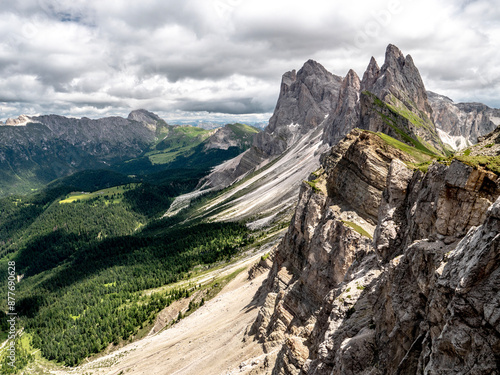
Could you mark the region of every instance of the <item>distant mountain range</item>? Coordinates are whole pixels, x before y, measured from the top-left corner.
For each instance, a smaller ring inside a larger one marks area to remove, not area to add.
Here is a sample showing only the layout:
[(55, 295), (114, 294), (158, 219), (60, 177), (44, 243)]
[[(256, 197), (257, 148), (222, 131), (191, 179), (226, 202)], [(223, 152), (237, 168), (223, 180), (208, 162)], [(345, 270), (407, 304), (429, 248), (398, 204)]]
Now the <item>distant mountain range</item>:
[(127, 174), (146, 174), (172, 168), (176, 160), (185, 168), (191, 163), (185, 159), (193, 156), (194, 151), (205, 160), (202, 164), (191, 162), (192, 166), (205, 168), (206, 170), (250, 147), (252, 135), (260, 131), (255, 128), (239, 124), (209, 130), (188, 126), (171, 126), (154, 114), (144, 110), (137, 110), (130, 113), (128, 118), (112, 117), (93, 120), (87, 118), (77, 119), (54, 115), (28, 117), (22, 116), (15, 120), (9, 119), (5, 125), (0, 125), (0, 195), (12, 193), (25, 193), (42, 187), (54, 179), (63, 177), (75, 172), (90, 169), (108, 169)]

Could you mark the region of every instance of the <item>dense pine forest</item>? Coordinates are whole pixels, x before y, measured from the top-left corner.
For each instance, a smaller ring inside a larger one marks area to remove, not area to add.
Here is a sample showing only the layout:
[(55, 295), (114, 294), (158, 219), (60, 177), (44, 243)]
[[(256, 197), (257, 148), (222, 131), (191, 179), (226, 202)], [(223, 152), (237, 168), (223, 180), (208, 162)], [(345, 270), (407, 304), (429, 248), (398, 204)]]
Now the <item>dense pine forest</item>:
[[(147, 181), (134, 179), (116, 180), (116, 176), (105, 178), (106, 173), (101, 171), (70, 178), (71, 186), (62, 181), (56, 182), (43, 192), (29, 196), (10, 196), (0, 200), (0, 274), (7, 275), (8, 261), (16, 263), (16, 273), (23, 278), (16, 286), (16, 309), (19, 319), (19, 326), (24, 328), (31, 347), (40, 349), (44, 358), (69, 366), (77, 365), (87, 357), (135, 336), (150, 327), (159, 312), (175, 300), (188, 296), (195, 287), (179, 286), (156, 292), (153, 289), (187, 279), (194, 266), (207, 266), (229, 259), (253, 240), (245, 225), (233, 223), (206, 223), (199, 221), (185, 221), (186, 214), (173, 219), (159, 219), (176, 196), (193, 188), (198, 176), (184, 172), (186, 178), (179, 178), (179, 174), (164, 172)], [(100, 188), (123, 181), (127, 184), (96, 190), (83, 188)], [(18, 365), (25, 365), (30, 359), (28, 353)], [(2, 371), (8, 371), (8, 366), (2, 366)]]

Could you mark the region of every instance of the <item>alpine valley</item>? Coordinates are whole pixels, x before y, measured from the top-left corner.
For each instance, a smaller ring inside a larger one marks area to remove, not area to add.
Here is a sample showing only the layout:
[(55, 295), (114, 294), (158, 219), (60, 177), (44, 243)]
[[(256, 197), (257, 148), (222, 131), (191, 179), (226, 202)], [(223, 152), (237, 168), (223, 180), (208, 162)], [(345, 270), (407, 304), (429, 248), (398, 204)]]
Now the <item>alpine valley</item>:
[[(339, 374), (500, 374), (500, 111), (479, 103), (454, 103), (450, 98), (427, 91), (412, 58), (389, 44), (382, 67), (372, 58), (361, 78), (352, 69), (343, 77), (335, 75), (311, 59), (299, 70), (284, 73), (274, 114), (263, 131), (244, 124), (231, 124), (215, 129), (170, 125), (145, 109), (131, 112), (128, 118), (76, 119), (53, 115), (10, 119), (0, 125), (0, 273), (6, 274), (15, 263), (17, 330), (17, 368), (10, 368), (7, 347), (2, 345), (0, 373), (49, 374), (253, 374)], [(10, 328), (3, 310), (1, 320), (2, 340), (6, 340)], [(5, 294), (2, 306), (9, 306)]]

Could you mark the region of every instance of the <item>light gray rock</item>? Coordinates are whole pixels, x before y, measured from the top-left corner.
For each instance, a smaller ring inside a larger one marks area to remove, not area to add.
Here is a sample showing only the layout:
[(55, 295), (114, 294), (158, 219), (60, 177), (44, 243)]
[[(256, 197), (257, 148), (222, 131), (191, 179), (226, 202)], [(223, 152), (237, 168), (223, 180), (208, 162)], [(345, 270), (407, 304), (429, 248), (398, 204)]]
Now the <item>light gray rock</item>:
[(368, 66), (361, 83), (360, 110), (360, 128), (387, 134), (394, 138), (413, 146), (417, 145), (424, 146), (431, 152), (444, 154), (444, 146), (431, 119), (432, 109), (428, 101), (427, 93), (419, 72), (410, 55), (404, 56), (400, 50), (392, 44), (386, 48), (385, 61), (380, 70), (373, 57)]
[(342, 78), (329, 73), (321, 64), (309, 59), (298, 72), (294, 70), (283, 74), (279, 97), (273, 114), (266, 129), (254, 136), (252, 148), (241, 157), (227, 164), (227, 168), (218, 168), (198, 185), (199, 187), (220, 189), (228, 186), (240, 178), (275, 159), (301, 141), (304, 136), (316, 130), (323, 131), (326, 116), (336, 107), (342, 82)]
[(354, 128), (359, 126), (360, 117), (359, 114), (360, 109), (359, 105), (360, 89), (360, 80), (356, 73), (351, 69), (343, 80), (338, 99), (335, 108), (329, 113), (325, 128), (323, 135), (323, 139), (331, 146), (336, 144), (347, 134)]
[(478, 143), (478, 137), (483, 136), (493, 131), (500, 123), (500, 110), (491, 108), (481, 103), (455, 103), (449, 98), (429, 91), (427, 91), (429, 102), (433, 110), (432, 114), (432, 118), (437, 127), (452, 137), (462, 137), (471, 144)]
[[(448, 166), (436, 163), (425, 173), (411, 170), (392, 155), (393, 160), (387, 160), (386, 173), (367, 173), (361, 178), (371, 186), (382, 184), (383, 195), (380, 191), (378, 219), (374, 242), (350, 232), (334, 202), (342, 194), (343, 201), (355, 194), (355, 189), (327, 189), (327, 196), (303, 184), (297, 209), (288, 232), (278, 248), (266, 287), (270, 293), (252, 330), (268, 351), (280, 348), (273, 374), (373, 374), (497, 374), (500, 354), (500, 192), (496, 175), (488, 171), (475, 169), (455, 160)], [(353, 186), (359, 184), (359, 173), (340, 173), (351, 165), (378, 165), (370, 160), (382, 148), (361, 139), (362, 132), (354, 130), (322, 159), (325, 176), (316, 179), (318, 185), (323, 177), (330, 185), (347, 176), (352, 176)], [(352, 204), (350, 217), (366, 214), (363, 205)], [(370, 156), (355, 157), (362, 149)], [(365, 137), (378, 137), (369, 133)]]

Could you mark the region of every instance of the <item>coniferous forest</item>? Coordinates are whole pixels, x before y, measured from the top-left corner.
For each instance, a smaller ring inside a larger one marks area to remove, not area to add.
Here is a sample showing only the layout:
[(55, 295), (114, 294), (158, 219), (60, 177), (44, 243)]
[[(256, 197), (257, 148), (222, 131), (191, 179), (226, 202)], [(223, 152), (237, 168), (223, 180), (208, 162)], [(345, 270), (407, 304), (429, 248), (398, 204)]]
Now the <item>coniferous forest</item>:
[(164, 180), (157, 184), (142, 181), (90, 192), (74, 190), (79, 187), (58, 184), (40, 193), (29, 196), (10, 196), (0, 200), (0, 274), (7, 275), (8, 261), (16, 263), (16, 273), (22, 277), (16, 288), (16, 309), (20, 324), (30, 336), (30, 346), (40, 349), (44, 358), (69, 366), (77, 365), (87, 357), (135, 336), (138, 332), (154, 322), (159, 311), (178, 299), (186, 297), (193, 291), (192, 287), (176, 287), (155, 291), (154, 289), (186, 279), (193, 267), (200, 265), (206, 266), (229, 259), (253, 240), (245, 225), (234, 223), (206, 223), (199, 221), (183, 222), (185, 215), (180, 215), (174, 219), (159, 219), (176, 196), (193, 188), (192, 180), (181, 180), (174, 183)]

